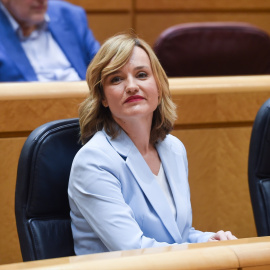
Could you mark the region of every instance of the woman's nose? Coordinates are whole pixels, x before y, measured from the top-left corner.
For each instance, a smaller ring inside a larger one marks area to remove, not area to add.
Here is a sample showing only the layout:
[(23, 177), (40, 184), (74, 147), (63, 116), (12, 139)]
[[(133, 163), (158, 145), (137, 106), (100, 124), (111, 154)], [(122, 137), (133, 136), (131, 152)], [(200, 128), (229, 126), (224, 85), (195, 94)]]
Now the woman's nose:
[(130, 76), (130, 77), (127, 78), (127, 81), (125, 90), (127, 93), (134, 92), (138, 92), (139, 88), (139, 87), (136, 82), (135, 78), (134, 78)]

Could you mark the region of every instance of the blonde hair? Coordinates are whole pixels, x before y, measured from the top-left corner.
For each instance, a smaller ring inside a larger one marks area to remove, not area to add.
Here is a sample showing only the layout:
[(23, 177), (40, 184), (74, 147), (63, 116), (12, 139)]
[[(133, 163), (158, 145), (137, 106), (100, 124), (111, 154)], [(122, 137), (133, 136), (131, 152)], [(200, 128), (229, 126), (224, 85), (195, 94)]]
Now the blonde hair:
[(103, 84), (106, 77), (126, 64), (130, 57), (135, 46), (142, 48), (147, 54), (150, 60), (152, 71), (158, 87), (159, 95), (159, 102), (158, 106), (154, 112), (153, 117), (150, 138), (150, 143), (155, 143), (159, 140), (163, 140), (168, 133), (172, 130), (174, 122), (176, 118), (176, 105), (172, 102), (169, 88), (168, 79), (155, 54), (149, 45), (143, 40), (138, 38), (133, 34), (119, 34), (108, 39), (102, 46), (88, 67), (86, 77), (89, 89), (89, 95), (86, 99), (80, 106), (79, 113), (81, 136), (81, 141), (84, 144), (98, 131), (104, 128), (107, 134), (114, 138), (118, 135), (119, 129), (111, 114), (110, 109), (102, 105), (102, 101), (104, 98)]

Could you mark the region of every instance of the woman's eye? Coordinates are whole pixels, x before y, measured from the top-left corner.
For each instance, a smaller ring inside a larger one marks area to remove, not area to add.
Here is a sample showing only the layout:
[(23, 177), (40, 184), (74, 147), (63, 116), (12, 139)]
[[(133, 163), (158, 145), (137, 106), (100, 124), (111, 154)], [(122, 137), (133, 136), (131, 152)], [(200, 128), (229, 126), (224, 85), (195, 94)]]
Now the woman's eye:
[(146, 78), (148, 76), (146, 72), (139, 72), (137, 76), (139, 78)]
[(111, 83), (118, 83), (122, 80), (121, 79), (119, 76), (115, 76), (117, 77), (113, 77), (111, 80)]

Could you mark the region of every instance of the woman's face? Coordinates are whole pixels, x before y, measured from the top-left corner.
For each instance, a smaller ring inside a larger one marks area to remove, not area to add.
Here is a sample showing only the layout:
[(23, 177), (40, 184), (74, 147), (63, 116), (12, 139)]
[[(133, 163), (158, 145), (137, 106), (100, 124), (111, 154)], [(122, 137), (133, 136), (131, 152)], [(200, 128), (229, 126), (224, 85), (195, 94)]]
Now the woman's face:
[(105, 98), (102, 102), (105, 107), (109, 107), (113, 117), (118, 124), (134, 119), (139, 118), (147, 119), (152, 122), (153, 113), (158, 105), (158, 89), (152, 70), (150, 61), (148, 55), (142, 48), (135, 46), (131, 56), (127, 63), (121, 68), (115, 72), (114, 72), (105, 78), (103, 86)]

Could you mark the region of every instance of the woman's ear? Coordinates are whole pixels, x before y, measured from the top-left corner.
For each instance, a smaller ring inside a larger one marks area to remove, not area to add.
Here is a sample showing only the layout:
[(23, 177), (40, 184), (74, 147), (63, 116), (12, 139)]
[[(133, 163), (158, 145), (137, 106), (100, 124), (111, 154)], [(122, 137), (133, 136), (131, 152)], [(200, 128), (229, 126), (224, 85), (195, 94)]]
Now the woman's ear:
[(108, 107), (108, 103), (105, 97), (103, 100), (102, 98), (102, 104), (104, 107)]

